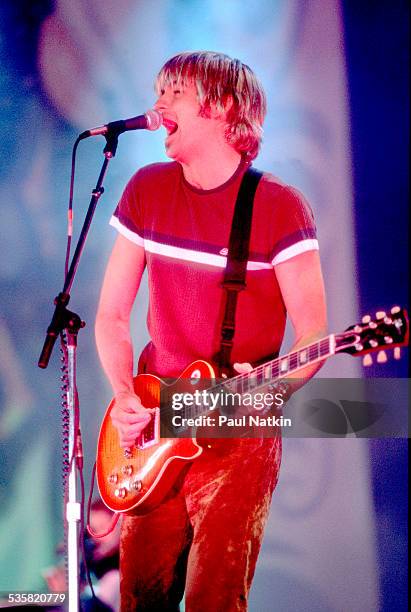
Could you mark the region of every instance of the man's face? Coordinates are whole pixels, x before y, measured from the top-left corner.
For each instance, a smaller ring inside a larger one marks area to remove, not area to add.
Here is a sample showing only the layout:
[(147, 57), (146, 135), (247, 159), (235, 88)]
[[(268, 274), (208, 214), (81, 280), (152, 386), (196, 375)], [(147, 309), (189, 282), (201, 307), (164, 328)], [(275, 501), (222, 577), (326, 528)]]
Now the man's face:
[(189, 164), (203, 157), (204, 152), (207, 147), (213, 144), (213, 139), (222, 137), (224, 130), (224, 122), (222, 118), (217, 116), (205, 117), (200, 117), (200, 105), (198, 101), (196, 88), (193, 83), (189, 83), (184, 86), (179, 85), (167, 86), (160, 94), (154, 108), (161, 112), (163, 116), (163, 124), (167, 131), (165, 143), (166, 152), (169, 157), (182, 163)]

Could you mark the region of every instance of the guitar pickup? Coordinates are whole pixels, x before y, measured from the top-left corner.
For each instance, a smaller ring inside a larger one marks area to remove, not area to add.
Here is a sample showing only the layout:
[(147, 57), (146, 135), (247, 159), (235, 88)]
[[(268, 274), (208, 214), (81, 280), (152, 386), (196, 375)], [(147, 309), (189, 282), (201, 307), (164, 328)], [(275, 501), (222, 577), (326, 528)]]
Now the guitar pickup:
[(150, 421), (137, 439), (135, 445), (139, 450), (144, 450), (159, 443), (160, 437), (160, 408), (156, 407), (154, 412)]

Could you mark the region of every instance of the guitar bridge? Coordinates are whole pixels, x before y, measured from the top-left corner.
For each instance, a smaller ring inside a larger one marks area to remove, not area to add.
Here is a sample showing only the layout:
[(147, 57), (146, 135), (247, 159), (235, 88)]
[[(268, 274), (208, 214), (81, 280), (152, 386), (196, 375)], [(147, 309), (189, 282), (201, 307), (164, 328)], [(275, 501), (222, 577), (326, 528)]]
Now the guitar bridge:
[(144, 450), (151, 447), (155, 445), (159, 442), (160, 438), (160, 408), (158, 407), (154, 409), (155, 411), (150, 421), (137, 439), (135, 445), (139, 450)]

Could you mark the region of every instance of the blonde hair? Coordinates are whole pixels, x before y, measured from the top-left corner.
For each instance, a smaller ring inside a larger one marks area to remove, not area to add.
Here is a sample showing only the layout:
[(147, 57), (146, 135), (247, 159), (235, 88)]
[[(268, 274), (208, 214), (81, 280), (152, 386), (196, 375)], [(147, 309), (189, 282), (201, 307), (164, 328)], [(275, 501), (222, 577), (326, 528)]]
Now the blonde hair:
[(221, 53), (206, 51), (183, 52), (169, 59), (161, 69), (157, 77), (155, 86), (158, 93), (166, 88), (177, 84), (183, 86), (189, 82), (195, 83), (200, 107), (200, 115), (205, 117), (210, 116), (210, 110), (212, 105), (220, 112), (226, 112), (226, 140), (238, 152), (246, 155), (253, 160), (258, 154), (263, 132), (262, 126), (266, 112), (266, 99), (263, 87), (251, 69), (240, 61)]

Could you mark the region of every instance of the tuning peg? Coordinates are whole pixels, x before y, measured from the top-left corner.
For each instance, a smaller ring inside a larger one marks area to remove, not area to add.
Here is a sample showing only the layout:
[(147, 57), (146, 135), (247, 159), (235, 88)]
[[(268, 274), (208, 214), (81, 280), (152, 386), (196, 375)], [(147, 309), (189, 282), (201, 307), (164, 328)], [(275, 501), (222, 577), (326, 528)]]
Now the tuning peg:
[(370, 354), (366, 354), (363, 358), (363, 360), (362, 362), (364, 367), (368, 367), (372, 365), (373, 361), (372, 357)]
[(391, 314), (397, 314), (401, 310), (399, 306), (395, 306), (391, 308)]
[(397, 360), (401, 358), (401, 351), (400, 347), (395, 347), (393, 352), (394, 356), (394, 360), (395, 359)]
[(369, 315), (364, 315), (362, 318), (362, 323), (365, 324), (369, 323), (371, 320), (371, 316)]
[(376, 318), (377, 320), (384, 319), (386, 316), (386, 312), (384, 311), (377, 311), (376, 314)]
[(378, 352), (377, 357), (377, 362), (379, 363), (383, 363), (387, 362), (387, 355), (385, 351), (383, 350), (382, 350)]

